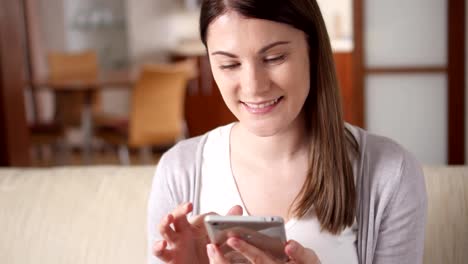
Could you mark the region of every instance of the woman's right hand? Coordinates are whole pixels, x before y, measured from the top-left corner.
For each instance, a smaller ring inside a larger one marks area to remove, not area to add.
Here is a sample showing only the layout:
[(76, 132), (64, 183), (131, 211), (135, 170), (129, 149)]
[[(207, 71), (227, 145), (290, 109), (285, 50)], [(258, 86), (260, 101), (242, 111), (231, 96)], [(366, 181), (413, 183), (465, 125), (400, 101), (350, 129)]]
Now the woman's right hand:
[[(206, 246), (209, 242), (204, 223), (204, 217), (216, 213), (208, 213), (196, 216), (189, 221), (186, 216), (193, 210), (193, 206), (190, 202), (180, 205), (171, 213), (162, 219), (159, 225), (159, 231), (163, 239), (155, 243), (153, 252), (155, 256), (166, 263), (175, 264), (181, 264), (190, 263), (199, 264), (210, 263), (206, 251)], [(230, 209), (227, 215), (242, 215), (243, 210), (241, 206), (237, 205)]]

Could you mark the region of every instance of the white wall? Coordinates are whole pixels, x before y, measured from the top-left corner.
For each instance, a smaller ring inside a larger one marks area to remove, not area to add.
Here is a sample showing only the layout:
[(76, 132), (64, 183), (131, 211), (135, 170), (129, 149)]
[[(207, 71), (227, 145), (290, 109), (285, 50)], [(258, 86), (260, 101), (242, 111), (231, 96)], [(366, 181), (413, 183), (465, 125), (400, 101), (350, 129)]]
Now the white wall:
[(181, 5), (175, 1), (171, 0), (126, 0), (127, 24), (128, 44), (130, 60), (132, 64), (139, 64), (154, 61), (163, 61), (167, 59), (165, 52), (169, 45), (171, 39), (169, 25), (169, 16)]
[(46, 50), (64, 50), (66, 46), (65, 29), (64, 6), (64, 0), (40, 0), (39, 3), (40, 20), (39, 23), (41, 24), (40, 28), (42, 32), (44, 37), (42, 39), (44, 42), (43, 48)]
[[(127, 36), (125, 25), (125, 9), (124, 0), (107, 0), (103, 1), (87, 0), (82, 0), (78, 1), (72, 0), (65, 0), (65, 13), (66, 41), (67, 51), (79, 51), (87, 49), (97, 50), (101, 67), (106, 69), (122, 67), (126, 66), (128, 59)], [(85, 17), (84, 14), (90, 13), (94, 10), (100, 10), (104, 9), (111, 12), (113, 19), (123, 23), (112, 26), (93, 28), (78, 27), (77, 23), (80, 17)]]
[(163, 62), (168, 60), (168, 51), (172, 49), (183, 40), (195, 40), (199, 39), (198, 32), (199, 9), (195, 8), (188, 8), (184, 7), (184, 1), (164, 0), (126, 0), (128, 43), (130, 61), (134, 65), (138, 65), (147, 62)]
[[(40, 0), (39, 8), (40, 16), (40, 29), (44, 35), (42, 39), (43, 45), (43, 53), (46, 54), (53, 51), (77, 51), (85, 49), (96, 49), (100, 55), (100, 60), (104, 62), (102, 66), (108, 66), (117, 59), (123, 60), (127, 59), (127, 43), (126, 39), (125, 28), (121, 28), (106, 30), (84, 30), (76, 28), (73, 25), (77, 16), (80, 12), (90, 10), (97, 2), (101, 6), (110, 8), (114, 12), (114, 16), (120, 18), (124, 19), (125, 15), (125, 11), (124, 0), (104, 0), (100, 1), (90, 0), (82, 0), (78, 1), (72, 0)], [(110, 60), (112, 62), (106, 63)]]
[[(185, 1), (163, 0), (126, 0), (127, 19), (129, 47), (129, 54), (132, 64), (140, 64), (146, 62), (167, 60), (167, 52), (181, 41), (185, 39), (191, 40), (195, 40), (199, 39), (198, 22), (199, 10), (193, 8), (188, 10), (181, 4)], [(329, 33), (332, 38), (352, 38), (352, 0), (319, 0), (318, 2), (321, 8)]]
[(317, 0), (319, 5), (327, 27), (329, 34), (332, 39), (339, 38), (351, 38), (353, 34), (352, 29), (352, 15), (353, 11), (352, 6), (352, 0)]
[[(120, 0), (116, 1), (110, 0), (97, 1), (93, 0), (41, 0), (41, 17), (43, 21), (47, 45), (47, 50), (67, 50), (71, 51), (92, 48), (104, 49), (112, 45), (112, 53), (124, 53), (123, 49), (126, 49), (131, 62), (138, 64), (149, 61), (163, 61), (167, 59), (166, 54), (167, 50), (172, 48), (179, 40), (187, 38), (198, 38), (198, 9), (186, 10), (183, 6), (184, 1), (164, 0)], [(105, 32), (107, 38), (102, 38), (103, 32), (85, 32), (72, 28), (72, 23), (79, 11), (88, 9), (95, 1), (111, 7), (118, 15), (126, 18), (127, 25), (126, 40), (121, 37), (118, 32)], [(318, 0), (331, 37), (340, 36), (347, 37), (352, 36), (352, 0)]]
[[(39, 13), (37, 17), (39, 19), (37, 28), (40, 32), (38, 35), (40, 43), (38, 52), (41, 54), (35, 58), (41, 61), (37, 62), (38, 67), (44, 67), (46, 64), (46, 54), (51, 51), (62, 51), (66, 49), (66, 32), (64, 8), (64, 0), (39, 0), (37, 4)], [(41, 110), (37, 117), (43, 120), (52, 120), (54, 110), (53, 103), (53, 97), (51, 92), (47, 91), (40, 91), (37, 96), (38, 100), (38, 106)], [(31, 120), (31, 115), (32, 108), (30, 104), (27, 104), (28, 120)], [(40, 75), (47, 73), (47, 69), (37, 69)]]

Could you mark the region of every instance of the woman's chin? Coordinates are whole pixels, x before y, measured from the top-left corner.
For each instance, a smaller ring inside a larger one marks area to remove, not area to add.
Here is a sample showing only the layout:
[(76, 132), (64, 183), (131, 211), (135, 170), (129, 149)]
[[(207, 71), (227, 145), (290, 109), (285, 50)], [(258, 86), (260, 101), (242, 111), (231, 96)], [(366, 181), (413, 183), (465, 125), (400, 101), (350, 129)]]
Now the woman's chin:
[(249, 124), (247, 124), (240, 122), (247, 130), (248, 131), (256, 136), (261, 137), (268, 137), (273, 136), (278, 133), (281, 129), (281, 127), (271, 122), (262, 122), (257, 121), (255, 122), (249, 122)]

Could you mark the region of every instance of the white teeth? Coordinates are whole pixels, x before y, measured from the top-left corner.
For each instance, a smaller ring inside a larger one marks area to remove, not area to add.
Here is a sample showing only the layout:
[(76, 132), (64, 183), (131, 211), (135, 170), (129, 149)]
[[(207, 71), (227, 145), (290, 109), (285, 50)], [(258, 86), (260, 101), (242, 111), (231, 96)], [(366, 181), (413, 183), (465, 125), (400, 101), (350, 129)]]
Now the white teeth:
[(256, 109), (259, 109), (267, 107), (272, 105), (278, 102), (279, 98), (276, 99), (265, 103), (259, 104), (255, 104), (245, 103), (248, 107)]

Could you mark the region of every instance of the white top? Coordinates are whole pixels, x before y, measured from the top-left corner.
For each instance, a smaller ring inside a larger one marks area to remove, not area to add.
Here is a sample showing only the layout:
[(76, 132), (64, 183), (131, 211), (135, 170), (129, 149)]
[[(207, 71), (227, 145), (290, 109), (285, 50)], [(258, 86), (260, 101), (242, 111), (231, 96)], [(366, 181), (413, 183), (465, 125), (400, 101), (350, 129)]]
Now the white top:
[[(375, 135), (357, 127), (346, 124), (346, 128), (350, 131), (359, 145), (359, 152), (350, 155), (356, 187), (357, 205), (356, 211), (357, 233), (356, 250), (360, 264), (423, 264), (424, 242), (427, 213), (427, 199), (423, 171), (415, 157), (391, 139)], [(157, 166), (148, 201), (147, 237), (148, 264), (164, 263), (153, 255), (154, 243), (163, 239), (157, 227), (164, 217), (182, 203), (189, 201), (193, 203), (193, 215), (200, 214), (200, 196), (202, 181), (202, 167), (204, 159), (203, 154), (209, 132), (201, 136), (180, 141), (162, 156)], [(316, 250), (324, 263), (335, 257), (328, 252), (332, 248), (335, 254), (345, 255), (345, 250), (336, 246), (345, 233), (331, 242), (324, 234), (314, 235), (318, 233), (312, 224), (302, 233), (308, 237), (304, 240), (297, 230), (301, 230), (307, 225), (301, 221), (288, 225), (288, 236)], [(224, 143), (225, 160), (228, 160), (228, 135), (218, 130), (210, 136), (219, 139), (210, 142)], [(204, 199), (208, 198), (209, 204), (204, 205), (206, 210), (213, 208), (210, 204), (219, 199), (228, 197), (227, 192), (223, 192), (221, 198), (208, 195), (214, 189), (205, 183)], [(221, 170), (211, 173), (208, 169), (208, 179), (222, 177)], [(206, 154), (217, 153), (212, 164), (218, 164), (220, 152), (207, 151)], [(215, 187), (227, 189), (225, 183), (221, 180), (223, 184)], [(354, 259), (348, 259), (343, 263), (350, 263)], [(233, 188), (229, 192), (236, 194)], [(232, 175), (230, 171), (224, 175)], [(233, 176), (224, 176), (228, 179)], [(220, 209), (225, 212), (227, 208)], [(323, 245), (327, 250), (323, 250)]]
[[(200, 213), (213, 212), (224, 214), (234, 205), (241, 205), (244, 210), (244, 215), (247, 215), (243, 202), (238, 191), (236, 183), (232, 173), (230, 161), (230, 132), (233, 125), (232, 123), (209, 132), (203, 151), (202, 170), (200, 201)], [(287, 239), (293, 239), (297, 241), (307, 248), (313, 249), (323, 264), (334, 263), (340, 264), (344, 263), (353, 264), (358, 263), (356, 244), (357, 239), (356, 235), (357, 229), (356, 220), (351, 228), (347, 228), (339, 235), (335, 236), (325, 231), (321, 232), (319, 223), (312, 211), (300, 220), (292, 219), (287, 222), (285, 227), (286, 231)]]

